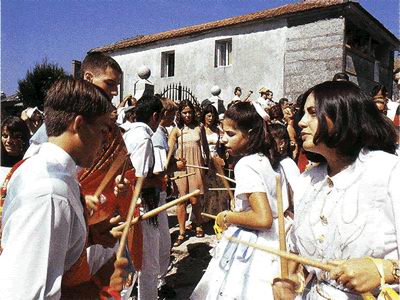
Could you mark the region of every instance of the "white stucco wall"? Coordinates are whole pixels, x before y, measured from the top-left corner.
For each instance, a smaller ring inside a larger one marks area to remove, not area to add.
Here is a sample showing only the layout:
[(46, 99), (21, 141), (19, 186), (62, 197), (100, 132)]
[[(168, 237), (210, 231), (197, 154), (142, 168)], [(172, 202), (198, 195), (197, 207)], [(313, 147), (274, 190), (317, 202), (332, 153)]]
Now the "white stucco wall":
[[(145, 46), (126, 49), (110, 54), (119, 63), (124, 73), (124, 80), (123, 95), (133, 93), (133, 86), (137, 78), (137, 69), (142, 65), (148, 66), (152, 73), (149, 80), (155, 84), (155, 92), (159, 92), (170, 83), (176, 83), (180, 82), (191, 89), (200, 102), (211, 96), (210, 90), (212, 86), (217, 85), (222, 89), (220, 96), (228, 104), (233, 97), (233, 91), (236, 86), (240, 86), (243, 93), (242, 97), (248, 94), (249, 89), (254, 91), (252, 98), (257, 98), (260, 87), (265, 86), (273, 90), (275, 101), (283, 96), (283, 74), (284, 52), (286, 40), (286, 19), (255, 24), (244, 25), (240, 27), (222, 28), (208, 33), (162, 41)], [(215, 40), (232, 38), (232, 64), (229, 66), (214, 68)], [(161, 52), (175, 50), (175, 77), (161, 78)]]

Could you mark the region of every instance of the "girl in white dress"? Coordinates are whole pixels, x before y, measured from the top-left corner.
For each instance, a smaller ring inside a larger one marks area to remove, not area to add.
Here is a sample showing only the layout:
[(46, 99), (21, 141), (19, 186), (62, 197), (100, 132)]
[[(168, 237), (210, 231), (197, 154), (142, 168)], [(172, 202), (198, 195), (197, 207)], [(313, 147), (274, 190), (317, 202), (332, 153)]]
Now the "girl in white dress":
[[(299, 187), (294, 193), (294, 222), (289, 235), (291, 250), (305, 257), (329, 262), (334, 261), (338, 266), (329, 273), (310, 267), (305, 267), (315, 275), (309, 286), (311, 288), (303, 293), (302, 299), (333, 299), (337, 300), (362, 299), (360, 294), (371, 291), (376, 296), (379, 292), (376, 288), (381, 285), (379, 268), (383, 269), (382, 277), (387, 284), (399, 284), (400, 227), (400, 190), (398, 185), (400, 176), (400, 159), (393, 154), (395, 150), (396, 134), (393, 125), (379, 112), (370, 98), (363, 93), (359, 87), (350, 82), (324, 82), (305, 92), (301, 109), (303, 116), (299, 123), (304, 149), (312, 153), (311, 160), (321, 162), (319, 166), (314, 167), (301, 175)], [(296, 269), (295, 264), (291, 262), (290, 269)]]
[[(231, 106), (226, 112), (223, 123), (224, 135), (222, 139), (230, 155), (243, 156), (236, 165), (234, 170), (236, 179), (235, 206), (232, 210), (219, 213), (216, 221), (218, 225), (226, 230), (220, 243), (216, 246), (214, 255), (204, 275), (192, 294), (190, 299), (273, 299), (272, 290), (272, 280), (279, 274), (279, 259), (264, 252), (228, 241), (226, 237), (233, 237), (271, 247), (279, 247), (277, 219), (276, 190), (276, 176), (280, 175), (278, 159), (275, 143), (267, 129), (265, 121), (260, 117), (251, 103), (241, 102)], [(288, 207), (287, 198), (284, 202), (284, 209)]]

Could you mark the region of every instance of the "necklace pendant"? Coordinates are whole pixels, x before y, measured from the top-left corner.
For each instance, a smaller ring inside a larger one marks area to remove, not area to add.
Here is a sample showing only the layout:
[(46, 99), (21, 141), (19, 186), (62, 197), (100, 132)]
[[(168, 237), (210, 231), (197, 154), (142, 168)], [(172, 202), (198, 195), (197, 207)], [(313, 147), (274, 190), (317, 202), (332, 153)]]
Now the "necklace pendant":
[(323, 216), (325, 215), (320, 215), (320, 219), (322, 224), (324, 225), (328, 225), (328, 221), (327, 217)]

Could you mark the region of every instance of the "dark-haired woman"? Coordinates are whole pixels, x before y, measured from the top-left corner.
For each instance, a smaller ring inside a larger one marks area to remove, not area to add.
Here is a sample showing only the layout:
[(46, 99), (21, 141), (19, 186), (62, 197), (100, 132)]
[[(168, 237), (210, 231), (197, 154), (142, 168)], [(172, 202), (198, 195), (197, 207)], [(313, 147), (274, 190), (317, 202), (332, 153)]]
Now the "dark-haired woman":
[[(276, 200), (276, 175), (279, 175), (279, 160), (273, 138), (268, 131), (265, 120), (260, 116), (255, 108), (255, 105), (265, 114), (260, 105), (247, 102), (240, 102), (231, 106), (225, 113), (223, 124), (224, 133), (223, 141), (229, 154), (235, 156), (242, 156), (234, 168), (236, 182), (235, 197), (235, 206), (232, 211), (225, 211), (218, 214), (216, 222), (220, 228), (226, 229), (220, 242), (214, 250), (214, 255), (203, 277), (191, 295), (191, 299), (273, 299), (272, 286), (272, 280), (279, 272), (279, 259), (265, 252), (227, 241), (226, 237), (233, 237), (271, 247), (279, 247)], [(289, 206), (285, 198), (284, 205), (285, 209)]]
[[(394, 128), (390, 121), (379, 112), (371, 98), (362, 92), (359, 87), (350, 82), (323, 82), (311, 88), (303, 96), (302, 112), (303, 116), (299, 123), (304, 149), (312, 154), (309, 158), (322, 163), (303, 173), (300, 178), (302, 190), (295, 189), (295, 218), (289, 237), (292, 251), (298, 253), (302, 256), (326, 262), (336, 261), (337, 267), (329, 273), (306, 266), (307, 271), (314, 274), (309, 290), (303, 294), (303, 299), (361, 299), (360, 292), (368, 292), (380, 286), (379, 268), (381, 264), (384, 270), (384, 281), (390, 284), (398, 283), (399, 278), (394, 276), (400, 253), (400, 190), (398, 185), (400, 176), (400, 159), (394, 155), (396, 136)], [(291, 264), (291, 270), (296, 269), (296, 264)], [(369, 258), (378, 259), (374, 261)]]
[(29, 130), (25, 122), (21, 118), (13, 116), (9, 116), (2, 122), (1, 129), (2, 140), (1, 147), (1, 167), (11, 167), (23, 158), (24, 154), (27, 149), (29, 145), (29, 141), (30, 135)]
[[(193, 165), (203, 167), (206, 165), (202, 155), (202, 147), (205, 153), (208, 164), (209, 152), (204, 127), (196, 119), (194, 106), (190, 101), (184, 100), (179, 105), (176, 121), (177, 125), (170, 134), (168, 144), (170, 149), (174, 148), (177, 143), (178, 147), (176, 153), (176, 158), (184, 158), (188, 165)], [(196, 174), (191, 176), (186, 177), (175, 180), (176, 185), (181, 196), (183, 196), (200, 188), (200, 195), (204, 195), (204, 169), (188, 167), (186, 171), (191, 172), (196, 172)], [(177, 215), (179, 226), (179, 235), (173, 246), (179, 246), (185, 239), (185, 234), (186, 230), (185, 226), (186, 218), (186, 203), (182, 203), (177, 205)], [(191, 198), (192, 210), (195, 217), (196, 229), (196, 237), (203, 237), (204, 233), (202, 228), (201, 205), (198, 196)], [(185, 174), (186, 172), (175, 172), (175, 176)]]
[[(219, 157), (218, 151), (221, 145), (221, 131), (218, 126), (219, 122), (218, 117), (218, 113), (216, 109), (213, 105), (208, 105), (203, 108), (202, 119), (204, 126), (207, 140), (209, 147), (210, 157), (219, 161), (223, 161)], [(215, 215), (222, 211), (228, 209), (228, 194), (224, 191), (211, 191), (207, 189), (204, 195), (204, 205), (203, 210), (207, 213)], [(216, 171), (214, 167), (214, 162), (209, 164), (210, 169), (206, 177), (206, 184), (207, 188), (219, 188), (223, 186), (221, 178), (216, 175)]]

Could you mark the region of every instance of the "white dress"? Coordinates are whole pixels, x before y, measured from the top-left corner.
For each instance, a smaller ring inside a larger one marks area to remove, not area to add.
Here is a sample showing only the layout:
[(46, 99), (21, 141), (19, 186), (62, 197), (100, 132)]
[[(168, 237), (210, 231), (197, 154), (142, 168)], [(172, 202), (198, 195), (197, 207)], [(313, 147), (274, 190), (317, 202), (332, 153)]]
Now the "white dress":
[(41, 146), (39, 153), (26, 161), (15, 171), (9, 183), (3, 211), (1, 244), (3, 251), (0, 257), (0, 299), (59, 299), (61, 295), (61, 283), (63, 274), (77, 261), (83, 251), (86, 239), (86, 227), (80, 195), (79, 186), (76, 176), (76, 165), (72, 158), (62, 149), (52, 143), (46, 143)]
[[(326, 163), (304, 172), (300, 178), (302, 190), (296, 189), (295, 194), (295, 214), (294, 223), (289, 233), (288, 244), (293, 252), (298, 253), (302, 256), (322, 261), (341, 259), (357, 258), (367, 256), (382, 258), (399, 259), (400, 243), (400, 191), (399, 187), (400, 169), (400, 159), (396, 156), (380, 151), (372, 151), (362, 150), (354, 163), (333, 177), (328, 177)], [(360, 295), (341, 289), (335, 281), (329, 280), (325, 272), (307, 266), (308, 271), (316, 274), (316, 278), (312, 283), (311, 289), (308, 293), (303, 295), (303, 299), (323, 299), (322, 294), (336, 300), (361, 299)]]
[[(277, 248), (279, 247), (276, 196), (276, 176), (281, 174), (273, 170), (268, 159), (263, 154), (253, 154), (242, 158), (236, 165), (234, 170), (237, 183), (235, 193), (235, 212), (251, 210), (246, 194), (257, 192), (266, 193), (274, 218), (272, 227), (268, 230), (262, 231), (246, 229), (242, 227), (232, 225), (225, 231), (222, 239), (215, 249), (214, 255), (204, 275), (192, 294), (191, 299), (203, 300), (208, 299), (273, 299), (271, 283), (279, 273), (279, 258), (265, 252), (249, 247), (230, 242), (225, 237), (233, 236), (244, 241), (252, 242), (262, 245)], [(284, 210), (289, 206), (284, 196)], [(282, 176), (282, 186), (286, 185)]]

